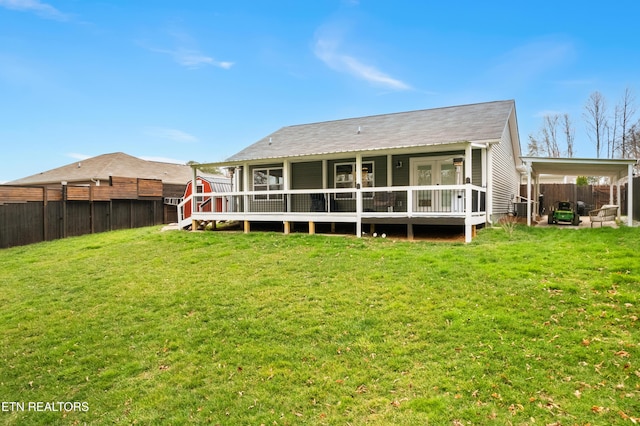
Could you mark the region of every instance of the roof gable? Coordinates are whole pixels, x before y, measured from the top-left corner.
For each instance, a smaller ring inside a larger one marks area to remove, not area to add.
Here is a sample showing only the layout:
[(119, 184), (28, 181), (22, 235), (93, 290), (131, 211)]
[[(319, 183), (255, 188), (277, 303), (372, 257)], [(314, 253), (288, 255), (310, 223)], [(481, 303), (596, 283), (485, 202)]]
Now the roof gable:
[(271, 134), (227, 159), (227, 161), (240, 161), (338, 153), (425, 146), (470, 141), (500, 140), (516, 103), (513, 100), (484, 103), (379, 115), (300, 125), (287, 126)]

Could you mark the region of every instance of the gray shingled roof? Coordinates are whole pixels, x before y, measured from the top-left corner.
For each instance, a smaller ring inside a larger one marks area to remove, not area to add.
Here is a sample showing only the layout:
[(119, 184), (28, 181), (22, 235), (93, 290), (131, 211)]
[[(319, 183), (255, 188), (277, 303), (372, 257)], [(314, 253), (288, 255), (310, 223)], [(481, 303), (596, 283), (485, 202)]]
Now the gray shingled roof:
[(108, 180), (110, 176), (123, 177), (130, 177), (161, 180), (167, 184), (185, 184), (193, 177), (191, 166), (145, 160), (120, 152), (98, 156), (74, 162), (70, 164), (13, 181), (7, 184), (20, 185), (46, 185), (66, 181), (70, 183), (77, 182), (88, 182), (92, 179)]
[(466, 105), (363, 117), (284, 127), (227, 159), (227, 161), (239, 161), (348, 152), (352, 152), (445, 144), (466, 141), (476, 141), (499, 140), (507, 124), (509, 116), (515, 107), (513, 100)]

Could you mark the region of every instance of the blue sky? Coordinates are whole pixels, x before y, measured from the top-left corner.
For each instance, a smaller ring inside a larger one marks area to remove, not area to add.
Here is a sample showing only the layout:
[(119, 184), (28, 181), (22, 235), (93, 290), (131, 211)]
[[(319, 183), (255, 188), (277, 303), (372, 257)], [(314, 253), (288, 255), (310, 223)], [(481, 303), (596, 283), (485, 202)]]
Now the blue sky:
[(577, 157), (595, 157), (595, 149), (586, 132), (583, 107), (592, 91), (601, 91), (611, 110), (629, 86), (636, 94), (640, 89), (640, 1), (542, 1), (533, 2), (481, 1), (345, 0), (291, 1), (264, 0), (188, 1), (0, 0), (0, 182), (16, 179), (104, 153), (120, 151), (143, 158), (177, 162), (222, 160), (283, 126), (345, 118), (506, 99), (515, 99), (522, 149), (526, 151), (529, 134), (539, 131), (544, 113), (569, 113), (575, 127)]

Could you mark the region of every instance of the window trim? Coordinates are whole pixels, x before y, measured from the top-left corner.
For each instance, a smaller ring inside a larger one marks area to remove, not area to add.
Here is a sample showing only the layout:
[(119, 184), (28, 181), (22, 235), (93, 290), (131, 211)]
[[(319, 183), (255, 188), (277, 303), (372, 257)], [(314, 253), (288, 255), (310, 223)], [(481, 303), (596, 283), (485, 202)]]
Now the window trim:
[[(252, 190), (255, 191), (264, 192), (264, 194), (253, 194), (253, 200), (262, 202), (267, 201), (281, 201), (283, 198), (283, 194), (270, 194), (271, 191), (282, 191), (284, 188), (284, 167), (280, 166), (276, 166), (272, 167), (256, 167), (252, 169)], [(256, 189), (256, 183), (255, 178), (257, 172), (264, 172), (267, 177), (267, 183), (257, 185), (260, 187), (264, 187), (264, 189)], [(269, 176), (273, 176), (282, 179), (282, 183), (273, 185), (269, 183)], [(272, 175), (271, 172), (276, 170), (280, 171), (280, 175)], [(271, 189), (272, 186), (278, 186), (278, 189)]]

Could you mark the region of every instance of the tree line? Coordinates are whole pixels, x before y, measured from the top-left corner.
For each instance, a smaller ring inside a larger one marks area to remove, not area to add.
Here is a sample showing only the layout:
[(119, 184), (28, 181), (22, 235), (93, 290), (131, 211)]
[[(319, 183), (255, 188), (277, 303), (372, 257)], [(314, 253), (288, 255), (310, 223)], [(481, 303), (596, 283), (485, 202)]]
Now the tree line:
[[(589, 137), (595, 145), (597, 158), (638, 158), (640, 153), (640, 118), (635, 117), (636, 110), (635, 97), (632, 88), (626, 88), (620, 99), (611, 110), (605, 98), (599, 91), (592, 92), (584, 106), (584, 111), (582, 115)], [(569, 114), (548, 114), (543, 117), (543, 122), (537, 134), (529, 134), (528, 156), (547, 157), (574, 157), (575, 153), (574, 143), (575, 139), (575, 130)]]

